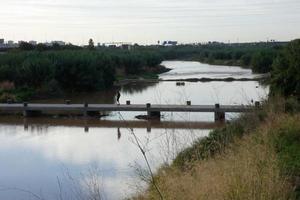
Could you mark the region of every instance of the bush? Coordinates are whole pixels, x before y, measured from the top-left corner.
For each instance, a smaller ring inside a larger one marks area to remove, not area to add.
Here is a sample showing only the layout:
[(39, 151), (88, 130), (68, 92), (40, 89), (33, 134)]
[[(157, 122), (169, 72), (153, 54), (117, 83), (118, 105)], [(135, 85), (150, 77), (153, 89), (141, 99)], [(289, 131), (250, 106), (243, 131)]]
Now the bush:
[(274, 142), (276, 150), (278, 153), (279, 160), (284, 173), (288, 175), (299, 176), (300, 176), (300, 124), (300, 120), (299, 119), (291, 118), (293, 119), (288, 119), (282, 123), (280, 127), (273, 132), (271, 133), (276, 136)]
[(16, 100), (16, 99), (15, 95), (9, 93), (1, 92), (0, 93), (0, 103), (7, 103), (8, 100), (12, 100), (10, 101), (15, 102)]
[(272, 67), (272, 65), (273, 61), (276, 56), (273, 52), (269, 51), (262, 51), (257, 53), (252, 57), (251, 63), (252, 67), (252, 68), (254, 72), (262, 73), (266, 73), (271, 71)]
[(300, 97), (300, 38), (289, 43), (282, 53), (280, 55), (276, 60), (273, 65), (272, 77), (271, 82), (271, 94), (274, 94), (279, 93), (287, 97), (292, 95), (297, 97), (299, 101)]

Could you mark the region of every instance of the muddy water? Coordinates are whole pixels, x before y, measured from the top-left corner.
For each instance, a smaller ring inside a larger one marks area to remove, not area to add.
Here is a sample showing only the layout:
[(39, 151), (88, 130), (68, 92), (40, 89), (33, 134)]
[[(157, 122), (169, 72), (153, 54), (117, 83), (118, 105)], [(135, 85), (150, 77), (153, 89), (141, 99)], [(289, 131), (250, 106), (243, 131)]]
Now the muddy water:
[[(86, 120), (78, 119), (55, 119), (43, 118), (26, 120), (22, 118), (0, 117), (0, 199), (36, 199), (40, 198), (49, 199), (82, 199), (93, 196), (100, 196), (104, 199), (121, 199), (131, 195), (142, 189), (145, 184), (140, 181), (139, 172), (146, 167), (145, 161), (138, 147), (136, 137), (139, 143), (145, 151), (154, 172), (162, 163), (170, 163), (179, 151), (190, 144), (196, 139), (206, 136), (211, 128), (218, 125), (213, 125), (213, 114), (207, 113), (198, 114), (164, 113), (162, 122), (147, 122), (135, 120), (134, 116), (142, 113), (133, 113), (115, 112), (103, 119)], [(121, 104), (128, 100), (134, 103), (141, 103), (182, 104), (189, 100), (194, 104), (248, 104), (252, 101), (260, 100), (266, 97), (269, 89), (254, 81), (252, 82), (211, 82), (203, 83), (199, 82), (191, 83), (186, 82), (184, 86), (176, 86), (176, 82), (162, 82), (147, 84), (131, 84), (121, 87)], [(225, 66), (212, 66), (195, 62), (166, 61), (162, 64), (174, 70), (160, 76), (161, 79), (197, 78), (256, 77), (250, 70)], [(115, 90), (106, 93), (82, 94), (65, 97), (74, 102), (79, 102), (87, 101), (91, 103), (114, 103)], [(62, 102), (64, 99), (44, 100), (43, 102)], [(237, 116), (229, 113), (225, 116), (229, 119)]]

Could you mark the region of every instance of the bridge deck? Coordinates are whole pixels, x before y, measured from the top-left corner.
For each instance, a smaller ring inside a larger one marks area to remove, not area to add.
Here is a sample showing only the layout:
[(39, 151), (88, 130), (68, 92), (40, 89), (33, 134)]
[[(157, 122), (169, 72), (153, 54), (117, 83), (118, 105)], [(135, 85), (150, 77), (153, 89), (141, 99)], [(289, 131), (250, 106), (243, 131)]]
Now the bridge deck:
[(25, 108), (23, 104), (0, 104), (0, 111), (43, 111), (77, 111), (81, 112), (90, 111), (139, 111), (162, 112), (248, 112), (254, 109), (254, 106), (236, 105), (220, 105), (220, 108), (216, 108), (215, 105), (166, 105), (154, 104), (149, 107), (144, 104), (121, 105), (113, 104), (90, 104), (86, 108), (84, 104), (38, 104), (28, 104)]

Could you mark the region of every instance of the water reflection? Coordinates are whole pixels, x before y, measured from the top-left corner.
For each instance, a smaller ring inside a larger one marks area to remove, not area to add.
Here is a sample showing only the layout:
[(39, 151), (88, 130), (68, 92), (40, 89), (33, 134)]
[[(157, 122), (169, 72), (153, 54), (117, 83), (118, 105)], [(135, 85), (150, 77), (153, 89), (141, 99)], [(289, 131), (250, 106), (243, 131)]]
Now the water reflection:
[(140, 82), (138, 83), (130, 83), (123, 86), (122, 87), (122, 93), (126, 94), (127, 96), (128, 94), (132, 95), (136, 93), (142, 93), (144, 90), (155, 87), (158, 83), (159, 82)]
[[(96, 166), (101, 172), (101, 190), (105, 191), (106, 199), (120, 199), (135, 191), (128, 187), (128, 183), (133, 184), (139, 183), (139, 179), (135, 176), (134, 171), (131, 167), (137, 163), (144, 168), (145, 164), (128, 128), (102, 128), (94, 127), (89, 129), (89, 134), (84, 133), (81, 127), (58, 126), (35, 124), (28, 125), (28, 130), (24, 131), (23, 125), (13, 125), (1, 124), (0, 129), (0, 160), (1, 164), (0, 179), (0, 187), (6, 187), (21, 188), (33, 192), (42, 196), (46, 199), (54, 199), (59, 195), (58, 178), (63, 186), (64, 194), (64, 199), (72, 199), (72, 186), (66, 178), (64, 174), (68, 172), (79, 185), (75, 187), (84, 191), (84, 181), (89, 178), (87, 173), (91, 166)], [(149, 159), (154, 170), (161, 164), (165, 162), (169, 162), (176, 153), (183, 148), (192, 143), (194, 139), (207, 135), (207, 130), (191, 130), (181, 129), (152, 129), (151, 134), (146, 133), (145, 129), (135, 128), (134, 132), (139, 139), (149, 158)], [(15, 191), (2, 191), (0, 194), (0, 199), (32, 199), (28, 195)], [(174, 143), (169, 140), (173, 138)]]
[(117, 130), (117, 137), (119, 141), (121, 138), (121, 132), (119, 127)]

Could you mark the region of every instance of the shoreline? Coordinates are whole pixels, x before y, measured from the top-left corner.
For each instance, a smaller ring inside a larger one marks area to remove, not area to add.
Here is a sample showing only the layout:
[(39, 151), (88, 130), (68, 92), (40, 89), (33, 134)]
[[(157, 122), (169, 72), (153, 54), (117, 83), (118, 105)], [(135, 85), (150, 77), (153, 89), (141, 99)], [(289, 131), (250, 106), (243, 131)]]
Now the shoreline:
[(263, 74), (259, 77), (251, 78), (236, 78), (232, 77), (224, 78), (196, 78), (178, 79), (146, 79), (142, 78), (138, 79), (124, 79), (115, 83), (115, 86), (123, 86), (128, 84), (137, 83), (150, 83), (169, 82), (233, 82), (238, 81), (242, 82), (253, 81), (262, 81), (267, 79), (271, 76), (268, 74)]

